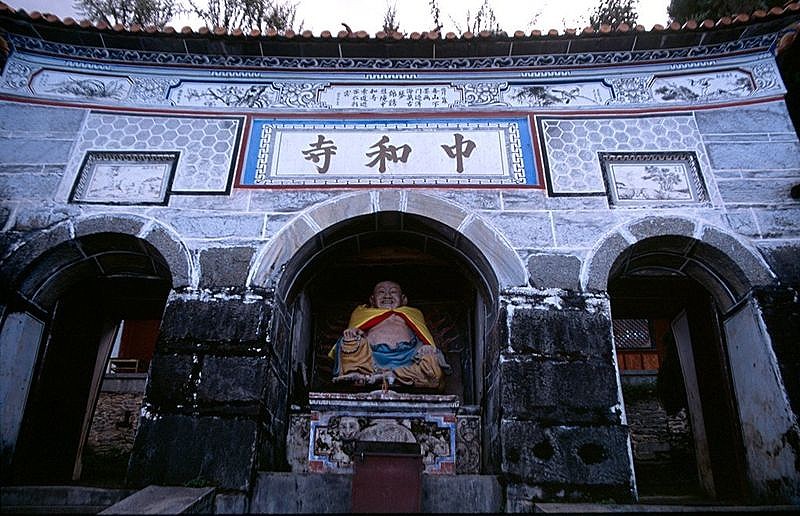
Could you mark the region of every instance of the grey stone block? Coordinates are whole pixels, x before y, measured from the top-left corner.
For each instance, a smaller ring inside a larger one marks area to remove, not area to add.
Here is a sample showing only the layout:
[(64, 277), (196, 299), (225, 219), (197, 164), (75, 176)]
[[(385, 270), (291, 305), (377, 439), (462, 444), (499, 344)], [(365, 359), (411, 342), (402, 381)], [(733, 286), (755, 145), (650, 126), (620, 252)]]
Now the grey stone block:
[(167, 414), (141, 418), (129, 465), (128, 482), (133, 485), (159, 484), (164, 485), (180, 485), (188, 482), (199, 483), (224, 489), (247, 490), (250, 485), (251, 474), (255, 465), (255, 452), (258, 434), (258, 424), (253, 420), (242, 418), (203, 417)]
[(670, 235), (675, 235), (692, 236), (695, 228), (695, 223), (689, 220), (675, 217), (661, 216), (659, 217), (649, 217), (629, 225), (627, 229), (639, 240), (655, 236)]
[(501, 207), (500, 193), (496, 191), (476, 191), (460, 189), (453, 189), (449, 190), (439, 190), (432, 192), (436, 196), (447, 200), (469, 210), (499, 210)]
[(329, 202), (322, 204), (316, 205), (313, 209), (309, 210), (309, 214), (319, 227), (323, 229), (344, 220), (366, 214), (372, 213), (373, 209), (372, 205), (372, 201), (369, 193), (361, 193), (353, 195), (346, 195), (340, 196)]
[(262, 237), (264, 222), (264, 214), (238, 214), (218, 213), (212, 214), (203, 211), (185, 210), (181, 211), (173, 210), (159, 210), (159, 219), (171, 225), (182, 238), (258, 238)]
[[(563, 298), (556, 300), (551, 297), (538, 303), (530, 308), (514, 307), (510, 324), (509, 346), (517, 353), (526, 353), (562, 359), (566, 357), (599, 360), (610, 362), (613, 349), (610, 313), (600, 311), (592, 312), (580, 307), (586, 301), (580, 298), (575, 299)], [(561, 303), (566, 304), (570, 302), (577, 303), (574, 309), (555, 309), (550, 303)]]
[[(250, 199), (251, 190), (235, 190), (227, 195), (174, 195), (169, 198), (169, 207), (176, 209), (191, 209), (198, 210), (242, 212), (249, 211), (248, 207)], [(252, 211), (263, 211), (254, 208)]]
[(497, 477), (486, 475), (422, 475), (422, 491), (421, 512), (426, 513), (498, 513), (503, 511), (503, 492)]
[(794, 130), (784, 102), (780, 101), (748, 106), (739, 106), (735, 110), (729, 109), (697, 110), (693, 113), (699, 130), (703, 134), (721, 134), (730, 133), (739, 134), (744, 133), (793, 132)]
[(289, 213), (302, 211), (316, 205), (329, 200), (341, 194), (340, 192), (334, 191), (323, 191), (303, 190), (297, 191), (277, 190), (259, 191), (253, 190), (249, 192), (250, 196), (250, 202), (249, 209), (252, 211), (274, 213)]
[(269, 214), (267, 216), (264, 235), (265, 238), (273, 238), (285, 226), (291, 222), (296, 216), (292, 214)]
[(800, 209), (796, 208), (790, 209), (778, 209), (754, 208), (753, 211), (761, 231), (762, 238), (795, 238), (800, 237)]
[(729, 203), (757, 205), (794, 204), (798, 202), (792, 199), (790, 193), (792, 187), (800, 181), (796, 178), (777, 178), (766, 181), (762, 178), (756, 179), (717, 180), (717, 186), (724, 202)]
[(181, 242), (174, 237), (161, 226), (156, 226), (143, 237), (156, 248), (168, 264), (172, 278), (173, 287), (178, 288), (188, 286), (191, 278), (190, 274), (188, 253)]
[(203, 298), (197, 297), (172, 297), (168, 300), (161, 326), (161, 339), (167, 342), (185, 340), (204, 342), (242, 343), (246, 345), (260, 341), (265, 337), (271, 312), (271, 306), (266, 302), (233, 295), (224, 299), (210, 298)]
[[(737, 276), (741, 276), (739, 269), (745, 274), (747, 282), (751, 285), (768, 285), (774, 282), (768, 269), (755, 253), (746, 248), (733, 237), (711, 227), (706, 227), (701, 237), (702, 241), (722, 253), (722, 258), (715, 252), (709, 253), (707, 247), (698, 247), (694, 255), (708, 265), (712, 266), (718, 274), (720, 273), (731, 283), (737, 283)], [(800, 229), (800, 220), (798, 220), (798, 229)]]
[(212, 513), (214, 508), (214, 489), (209, 487), (193, 488), (188, 487), (162, 486), (151, 485), (118, 502), (98, 514), (159, 514)]
[(0, 504), (3, 513), (36, 513), (53, 512), (78, 514), (96, 513), (120, 501), (136, 491), (129, 489), (117, 489), (79, 486), (2, 486), (0, 490)]
[(736, 209), (729, 207), (725, 216), (727, 224), (732, 230), (741, 235), (752, 237), (760, 237), (760, 231), (756, 223), (755, 216), (749, 208)]
[(588, 248), (593, 246), (599, 237), (605, 234), (621, 220), (621, 215), (617, 212), (607, 211), (585, 211), (571, 210), (560, 212), (553, 212), (553, 222), (555, 229), (555, 235), (556, 245), (560, 247), (567, 247)]
[(431, 196), (431, 195), (412, 190), (407, 192), (407, 212), (431, 218), (454, 229), (460, 227), (462, 223), (470, 212), (456, 203)]
[(611, 267), (620, 256), (631, 244), (619, 233), (615, 233), (605, 239), (601, 245), (589, 259), (586, 288), (590, 290), (601, 291), (606, 291)]
[(27, 132), (53, 132), (76, 133), (81, 127), (86, 110), (61, 107), (43, 107), (24, 104), (0, 102), (0, 131)]
[(515, 248), (542, 248), (554, 246), (550, 217), (549, 212), (541, 212), (509, 212), (484, 214), (485, 219), (508, 239)]
[(122, 215), (105, 215), (77, 220), (74, 224), (76, 236), (80, 236), (97, 233), (111, 232), (120, 233), (137, 236), (145, 224), (146, 219), (138, 217)]
[(10, 199), (24, 199), (30, 201), (39, 199), (46, 200), (52, 200), (58, 188), (61, 178), (58, 174), (43, 174), (39, 173), (37, 174), (6, 174), (0, 175), (0, 191), (3, 198)]
[(764, 152), (764, 143), (711, 143), (706, 146), (710, 162), (714, 169), (743, 169), (748, 170), (771, 169), (800, 169), (800, 143), (792, 142), (770, 142), (769, 147), (769, 152)]
[(62, 224), (48, 231), (43, 231), (38, 233), (33, 237), (21, 246), (9, 257), (0, 262), (0, 285), (4, 286), (9, 285), (19, 279), (18, 275), (35, 259), (51, 248), (61, 243), (70, 239), (70, 229), (66, 224)]
[(248, 497), (244, 494), (225, 494), (217, 493), (214, 498), (214, 505), (213, 514), (244, 514), (249, 513), (249, 502)]
[(352, 506), (352, 476), (333, 474), (306, 474), (267, 472), (260, 472), (257, 476), (251, 500), (250, 509), (252, 513), (298, 514), (303, 513), (350, 513)]
[(627, 430), (624, 426), (563, 426), (543, 427), (533, 422), (502, 420), (501, 427), (503, 438), (503, 472), (532, 482), (589, 485), (603, 485), (630, 486), (632, 474), (632, 464), (628, 461)]
[(595, 361), (558, 362), (514, 355), (510, 357), (504, 356), (501, 360), (501, 400), (504, 415), (508, 417), (536, 417), (578, 422), (597, 420), (604, 422), (612, 422), (619, 419), (619, 414), (613, 413), (611, 408), (619, 403), (616, 380), (616, 371), (612, 364)]
[(524, 286), (528, 284), (528, 275), (523, 263), (514, 249), (508, 246), (500, 233), (480, 219), (474, 219), (462, 229), (463, 233), (486, 258), (491, 264), (500, 284), (500, 289), (518, 286)]
[(147, 402), (157, 406), (170, 406), (183, 405), (191, 403), (195, 392), (195, 381), (192, 376), (194, 359), (192, 355), (167, 355), (155, 354), (151, 362), (150, 368), (149, 381), (147, 388)]
[(250, 262), (256, 250), (250, 247), (229, 247), (225, 248), (211, 248), (199, 250), (200, 276), (199, 287), (204, 288), (227, 287), (244, 287), (250, 267)]
[(531, 285), (540, 288), (556, 288), (580, 290), (580, 280), (581, 260), (577, 256), (571, 255), (545, 254), (534, 254), (529, 257), (527, 262)]
[(263, 399), (268, 366), (266, 358), (250, 357), (228, 357), (206, 356), (203, 361), (199, 384), (197, 390), (199, 402), (253, 402)]
[(0, 137), (0, 162), (8, 164), (17, 163), (30, 165), (35, 164), (62, 164), (67, 162), (73, 144), (73, 140), (59, 140), (47, 138), (14, 138)]
[(502, 192), (503, 209), (511, 211), (564, 210), (608, 210), (608, 199), (604, 196), (580, 196), (558, 197), (549, 197), (544, 190), (532, 189), (522, 189)]
[(800, 244), (793, 242), (784, 242), (786, 243), (769, 244), (763, 243), (759, 244), (759, 248), (762, 253), (781, 284), (786, 285), (800, 286)]

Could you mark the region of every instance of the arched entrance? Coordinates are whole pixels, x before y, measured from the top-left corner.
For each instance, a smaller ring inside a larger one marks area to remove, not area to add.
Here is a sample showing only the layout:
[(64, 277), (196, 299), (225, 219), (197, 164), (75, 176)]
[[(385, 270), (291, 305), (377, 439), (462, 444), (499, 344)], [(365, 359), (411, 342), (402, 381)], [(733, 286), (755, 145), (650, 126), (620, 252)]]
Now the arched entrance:
[[(116, 233), (94, 233), (60, 243), (40, 255), (14, 280), (2, 323), (3, 371), (3, 400), (10, 403), (4, 409), (3, 442), (4, 481), (16, 483), (60, 483), (85, 480), (93, 475), (92, 468), (104, 468), (102, 462), (88, 460), (87, 442), (100, 389), (108, 369), (107, 361), (113, 350), (120, 347), (122, 322), (127, 322), (129, 329), (148, 321), (151, 328), (160, 319), (172, 281), (169, 267), (161, 254), (149, 242), (133, 236)], [(155, 331), (149, 331), (149, 343), (133, 343), (127, 365), (137, 364), (129, 372), (144, 376), (155, 337)], [(127, 460), (123, 457), (116, 472), (100, 471), (99, 476), (118, 475), (117, 481), (122, 481)], [(131, 424), (130, 418), (121, 425)], [(138, 414), (138, 407), (130, 413)]]
[[(781, 488), (768, 492), (776, 477), (783, 477), (791, 490), (793, 453), (774, 429), (790, 430), (792, 422), (775, 360), (752, 293), (757, 272), (745, 273), (740, 265), (744, 256), (752, 267), (756, 259), (742, 246), (728, 238), (729, 253), (693, 236), (670, 235), (641, 238), (620, 253), (609, 270), (608, 284), (626, 411), (632, 439), (639, 497), (692, 496), (722, 500), (744, 501), (780, 497)], [(780, 450), (772, 462), (775, 472), (769, 472), (756, 450), (765, 451), (764, 437)], [(766, 399), (775, 409), (763, 410)], [(718, 244), (721, 234), (714, 229)]]
[[(332, 381), (332, 359), (326, 355), (346, 326), (351, 311), (359, 304), (365, 303), (376, 282), (387, 279), (400, 283), (409, 299), (409, 304), (421, 309), (432, 332), (452, 368), (452, 374), (446, 378), (444, 393), (457, 396), (462, 406), (477, 416), (485, 405), (486, 378), (493, 376), (486, 368), (497, 367), (496, 361), (484, 360), (486, 351), (496, 337), (492, 330), (497, 317), (499, 287), (495, 272), (481, 251), (458, 231), (429, 217), (398, 211), (378, 211), (344, 220), (328, 227), (306, 242), (283, 267), (276, 291), (276, 315), (273, 330), (278, 348), (285, 339), (289, 365), (289, 405), (296, 411), (307, 410), (310, 392), (352, 392), (351, 388), (334, 385)], [(481, 461), (479, 453), (474, 459), (478, 469)]]

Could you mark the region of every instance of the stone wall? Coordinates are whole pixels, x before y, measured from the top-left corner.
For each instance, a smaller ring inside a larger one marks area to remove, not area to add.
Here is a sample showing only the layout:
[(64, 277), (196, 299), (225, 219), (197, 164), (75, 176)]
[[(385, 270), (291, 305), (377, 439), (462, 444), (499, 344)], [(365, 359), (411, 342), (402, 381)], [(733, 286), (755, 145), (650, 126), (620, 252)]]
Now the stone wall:
[(140, 411), (144, 394), (137, 393), (100, 392), (89, 432), (86, 449), (97, 455), (117, 455), (130, 453), (134, 442), (135, 432), (139, 422)]
[(657, 495), (675, 495), (700, 494), (693, 445), (693, 438), (686, 409), (681, 409), (677, 414), (668, 415), (658, 399), (656, 392), (655, 377), (646, 382), (628, 383), (623, 377), (623, 391), (627, 420), (630, 431), (638, 493), (640, 496)]
[(507, 493), (508, 511), (528, 511), (536, 501), (549, 500), (579, 501), (600, 499), (622, 503), (634, 498), (633, 474), (628, 457), (628, 429), (623, 423), (617, 376), (614, 361), (610, 309), (607, 298), (602, 295), (585, 295), (556, 290), (540, 291), (521, 289), (504, 295), (503, 302), (506, 313), (508, 341), (500, 356), (502, 421), (500, 429), (502, 445), (502, 469), (508, 481)]

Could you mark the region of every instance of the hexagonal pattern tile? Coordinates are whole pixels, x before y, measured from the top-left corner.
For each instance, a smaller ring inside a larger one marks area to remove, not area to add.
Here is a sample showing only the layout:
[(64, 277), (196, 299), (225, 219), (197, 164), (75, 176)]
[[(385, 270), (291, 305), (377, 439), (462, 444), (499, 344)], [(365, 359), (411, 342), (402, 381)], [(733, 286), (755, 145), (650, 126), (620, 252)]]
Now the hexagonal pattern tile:
[(700, 135), (694, 117), (686, 115), (665, 115), (656, 117), (617, 118), (580, 120), (576, 119), (540, 118), (540, 137), (548, 165), (546, 169), (553, 194), (598, 193), (605, 191), (602, 173), (597, 153), (620, 151), (669, 151), (684, 150), (697, 152), (702, 169), (707, 162)]
[(203, 117), (170, 117), (93, 112), (89, 115), (70, 159), (70, 170), (78, 171), (87, 151), (180, 151), (180, 157), (172, 185), (172, 192), (224, 192), (230, 182), (230, 176), (233, 172), (238, 146), (237, 136), (243, 122), (241, 118)]

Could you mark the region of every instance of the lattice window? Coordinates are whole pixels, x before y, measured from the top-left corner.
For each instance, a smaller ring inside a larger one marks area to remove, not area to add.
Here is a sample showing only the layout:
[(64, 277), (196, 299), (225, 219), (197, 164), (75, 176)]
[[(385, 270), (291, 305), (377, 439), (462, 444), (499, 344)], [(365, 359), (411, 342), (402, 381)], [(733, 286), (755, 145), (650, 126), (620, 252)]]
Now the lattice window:
[(648, 319), (613, 319), (613, 327), (616, 349), (650, 349), (654, 348), (651, 336)]

